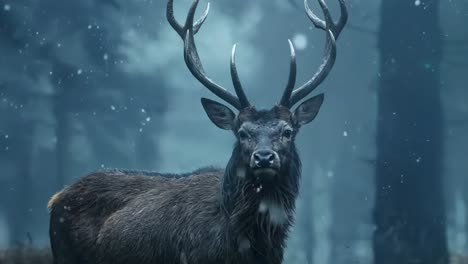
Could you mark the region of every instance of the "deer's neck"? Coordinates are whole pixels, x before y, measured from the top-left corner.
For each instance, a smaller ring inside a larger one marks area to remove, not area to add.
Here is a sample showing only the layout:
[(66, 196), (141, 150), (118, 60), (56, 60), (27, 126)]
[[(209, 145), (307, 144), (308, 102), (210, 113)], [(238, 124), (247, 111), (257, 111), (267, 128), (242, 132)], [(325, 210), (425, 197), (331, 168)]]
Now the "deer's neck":
[(291, 156), (287, 165), (281, 169), (276, 181), (268, 184), (262, 184), (255, 181), (255, 177), (252, 177), (250, 169), (242, 165), (240, 154), (238, 146), (236, 146), (226, 169), (222, 184), (222, 204), (229, 221), (229, 233), (237, 237), (243, 237), (247, 239), (252, 243), (260, 243), (256, 247), (265, 247), (265, 250), (274, 247), (275, 240), (281, 245), (293, 220), (293, 214), (295, 207), (295, 201), (298, 196), (301, 165), (295, 147), (291, 152)]

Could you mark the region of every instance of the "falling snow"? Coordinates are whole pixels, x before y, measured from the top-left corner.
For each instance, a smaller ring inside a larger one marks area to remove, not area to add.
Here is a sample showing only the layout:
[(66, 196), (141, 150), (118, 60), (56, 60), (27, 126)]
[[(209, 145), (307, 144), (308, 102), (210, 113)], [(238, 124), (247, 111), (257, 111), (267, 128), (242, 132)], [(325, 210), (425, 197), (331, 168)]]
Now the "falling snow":
[(296, 49), (301, 50), (305, 50), (303, 49), (307, 48), (307, 39), (306, 35), (302, 34), (297, 34), (293, 37), (292, 41)]
[[(4, 172), (0, 177), (0, 196), (11, 201), (22, 201), (9, 206), (32, 220), (27, 226), (20, 227), (20, 238), (9, 238), (10, 217), (7, 202), (0, 212), (0, 249), (10, 241), (22, 241), (29, 230), (38, 246), (45, 241), (45, 202), (49, 195), (91, 170), (110, 167), (155, 168), (162, 171), (183, 172), (207, 165), (224, 167), (230, 156), (235, 138), (212, 125), (199, 103), (199, 96), (215, 97), (194, 79), (186, 68), (183, 57), (183, 45), (166, 21), (164, 12), (157, 12), (162, 5), (157, 1), (95, 1), (91, 9), (86, 1), (75, 1), (72, 15), (68, 15), (65, 6), (39, 1), (22, 1), (4, 0), (0, 6), (3, 10), (1, 57), (6, 61), (0, 70), (0, 166)], [(467, 118), (468, 110), (465, 67), (466, 35), (463, 25), (468, 24), (467, 0), (447, 0), (437, 10), (431, 1), (409, 0), (401, 10), (380, 10), (374, 1), (351, 1), (350, 21), (337, 41), (336, 65), (317, 93), (325, 92), (328, 98), (315, 123), (304, 127), (298, 135), (296, 145), (302, 159), (301, 195), (297, 199), (296, 226), (287, 243), (284, 263), (306, 263), (304, 246), (315, 240), (312, 257), (318, 263), (335, 263), (334, 249), (344, 245), (344, 258), (352, 258), (347, 263), (372, 261), (372, 229), (377, 228), (368, 217), (376, 210), (374, 194), (397, 194), (401, 189), (416, 190), (420, 182), (424, 190), (431, 163), (439, 161), (430, 152), (438, 145), (441, 173), (447, 203), (447, 236), (450, 240), (450, 252), (466, 252), (467, 231), (465, 170)], [(288, 68), (287, 37), (291, 40), (297, 52), (298, 72), (297, 88), (308, 80), (323, 60), (324, 31), (315, 28), (304, 13), (302, 4), (289, 8), (293, 0), (279, 1), (237, 1), (235, 5), (221, 1), (213, 6), (211, 18), (196, 37), (202, 61), (209, 76), (233, 92), (229, 75), (229, 46), (235, 42), (242, 43), (238, 67), (252, 103), (277, 102), (280, 91), (277, 84), (286, 81)], [(271, 200), (280, 199), (272, 194), (268, 184), (260, 185), (256, 183), (248, 186), (248, 193), (256, 199), (252, 214), (277, 225), (287, 223), (289, 211)], [(410, 26), (401, 28), (394, 24), (402, 39), (388, 37), (389, 54), (383, 56), (382, 45), (376, 45), (375, 39), (383, 36), (381, 12), (396, 14), (397, 20), (414, 11)], [(385, 102), (380, 85), (388, 81), (389, 72), (402, 80), (416, 74), (438, 73), (442, 94), (421, 86), (430, 82), (407, 82), (406, 90), (397, 82), (387, 91), (393, 96)], [(427, 96), (442, 103), (441, 114), (446, 122), (432, 126), (434, 120), (418, 112)], [(436, 12), (440, 13), (440, 21), (431, 20), (444, 29), (436, 37), (443, 37), (442, 45), (430, 42), (433, 36), (432, 24), (422, 21)], [(253, 238), (237, 233), (237, 251), (246, 253), (255, 246)], [(60, 147), (65, 145), (66, 178), (48, 173), (59, 171), (57, 159)], [(250, 169), (238, 166), (235, 181), (250, 181)], [(181, 22), (191, 0), (181, 1), (177, 5), (177, 17)], [(376, 185), (381, 168), (391, 168), (389, 180)], [(340, 3), (326, 0), (337, 22)], [(381, 117), (391, 128), (378, 140)], [(350, 246), (340, 240), (343, 234), (355, 235)], [(69, 127), (65, 140), (59, 136), (61, 123)], [(397, 54), (399, 50), (415, 52), (415, 56), (403, 58)], [(435, 60), (428, 54), (416, 54), (431, 48), (439, 57)], [(417, 211), (420, 192), (414, 191), (415, 200), (410, 203)], [(311, 8), (323, 19), (319, 4), (311, 3)], [(421, 57), (414, 69), (406, 69), (407, 64)], [(193, 252), (181, 252), (181, 259), (191, 258)], [(366, 86), (374, 81), (378, 83), (368, 92)], [(63, 110), (65, 119), (61, 120), (56, 109)], [(383, 145), (391, 157), (380, 154)], [(27, 163), (30, 175), (21, 175)], [(72, 218), (59, 217), (58, 222), (64, 223)], [(438, 203), (429, 198), (430, 210)], [(128, 32), (136, 32), (132, 38), (124, 39)], [(23, 187), (18, 184), (24, 179), (31, 179)], [(213, 234), (222, 233), (223, 222)], [(446, 137), (441, 143), (435, 131)], [(62, 209), (67, 213), (72, 209), (66, 204)], [(188, 240), (197, 238), (196, 232), (192, 232)], [(382, 105), (386, 109), (384, 114), (379, 112)], [(380, 64), (378, 58), (389, 58)], [(34, 195), (28, 195), (32, 185)], [(451, 205), (456, 201), (461, 209)], [(307, 234), (304, 224), (310, 224)], [(421, 38), (425, 45), (416, 44)], [(400, 128), (409, 130), (399, 134)], [(262, 74), (275, 74), (274, 78)], [(405, 163), (394, 165), (403, 159)]]

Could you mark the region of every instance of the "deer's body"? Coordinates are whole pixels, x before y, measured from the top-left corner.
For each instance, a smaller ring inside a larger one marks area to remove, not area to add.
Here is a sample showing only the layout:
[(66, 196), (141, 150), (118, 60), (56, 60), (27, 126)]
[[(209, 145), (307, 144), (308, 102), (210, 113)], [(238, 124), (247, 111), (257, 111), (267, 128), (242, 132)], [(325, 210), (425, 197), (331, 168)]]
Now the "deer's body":
[(296, 68), (294, 48), (290, 40), (291, 60), (289, 80), (280, 102), (269, 110), (256, 110), (249, 102), (240, 83), (235, 63), (235, 45), (231, 57), (231, 73), (237, 97), (226, 90), (206, 76), (193, 39), (208, 15), (209, 7), (198, 21), (193, 21), (198, 0), (194, 0), (184, 25), (178, 24), (173, 15), (173, 0), (168, 0), (167, 15), (169, 23), (184, 41), (184, 56), (186, 64), (194, 76), (212, 92), (238, 110), (237, 115), (228, 107), (211, 99), (202, 98), (202, 104), (211, 121), (220, 128), (233, 132), (237, 141), (225, 170), (203, 169), (184, 175), (130, 172), (117, 170), (100, 172), (86, 176), (53, 197), (49, 203), (51, 211), (50, 235), (54, 264), (281, 264), (288, 231), (293, 222), (293, 216), (299, 185), (301, 164), (294, 142), (300, 127), (310, 122), (316, 117), (324, 98), (323, 94), (306, 99), (294, 110), (289, 109), (315, 89), (326, 77), (334, 64), (336, 56), (336, 40), (347, 20), (346, 7), (343, 0), (339, 0), (342, 16), (334, 23), (324, 0), (318, 0), (325, 17), (323, 22), (309, 8), (306, 0), (305, 7), (309, 18), (316, 27), (326, 32), (327, 40), (325, 58), (317, 73), (306, 83), (295, 90)]
[[(282, 263), (286, 236), (293, 219), (294, 203), (297, 193), (300, 165), (296, 159), (281, 178), (288, 182), (281, 182), (282, 189), (258, 190), (266, 187), (251, 183), (239, 185), (237, 166), (229, 166), (224, 170), (208, 168), (183, 175), (164, 174), (118, 170), (98, 172), (84, 177), (58, 194), (50, 205), (51, 217), (50, 235), (56, 263), (73, 263), (128, 264), (132, 263), (215, 264), (222, 263), (269, 264)], [(237, 164), (233, 159), (229, 164)], [(258, 210), (261, 205), (264, 209)]]

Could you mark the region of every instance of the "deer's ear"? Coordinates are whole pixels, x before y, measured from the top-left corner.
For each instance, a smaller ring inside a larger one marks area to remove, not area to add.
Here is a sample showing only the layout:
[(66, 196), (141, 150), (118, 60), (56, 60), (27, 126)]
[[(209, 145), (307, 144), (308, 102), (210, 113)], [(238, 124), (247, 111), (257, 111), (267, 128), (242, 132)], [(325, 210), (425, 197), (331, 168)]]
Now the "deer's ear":
[(299, 125), (299, 126), (304, 125), (310, 122), (316, 117), (323, 102), (324, 98), (324, 94), (320, 94), (318, 95), (313, 97), (303, 102), (298, 106), (294, 112), (293, 117), (294, 122)]
[(210, 120), (218, 127), (222, 129), (228, 130), (232, 130), (234, 127), (235, 115), (233, 111), (224, 105), (215, 101), (205, 98), (201, 98), (201, 102)]

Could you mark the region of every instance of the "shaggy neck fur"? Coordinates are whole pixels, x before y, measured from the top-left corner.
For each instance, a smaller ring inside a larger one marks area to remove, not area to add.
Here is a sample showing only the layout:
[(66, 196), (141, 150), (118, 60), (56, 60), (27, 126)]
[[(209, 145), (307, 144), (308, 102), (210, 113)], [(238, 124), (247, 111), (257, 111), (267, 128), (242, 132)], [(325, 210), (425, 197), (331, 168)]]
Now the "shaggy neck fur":
[(293, 215), (295, 207), (295, 201), (298, 196), (301, 166), (300, 160), (296, 151), (295, 146), (292, 146), (289, 154), (288, 161), (283, 164), (278, 176), (274, 182), (266, 184), (262, 184), (256, 181), (249, 168), (242, 164), (240, 154), (240, 146), (236, 144), (229, 162), (226, 168), (224, 177), (222, 183), (222, 206), (229, 220), (229, 237), (233, 239), (229, 243), (236, 243), (240, 253), (245, 249), (252, 249), (261, 254), (271, 252), (272, 249), (284, 248), (284, 242), (288, 231), (293, 221)]

